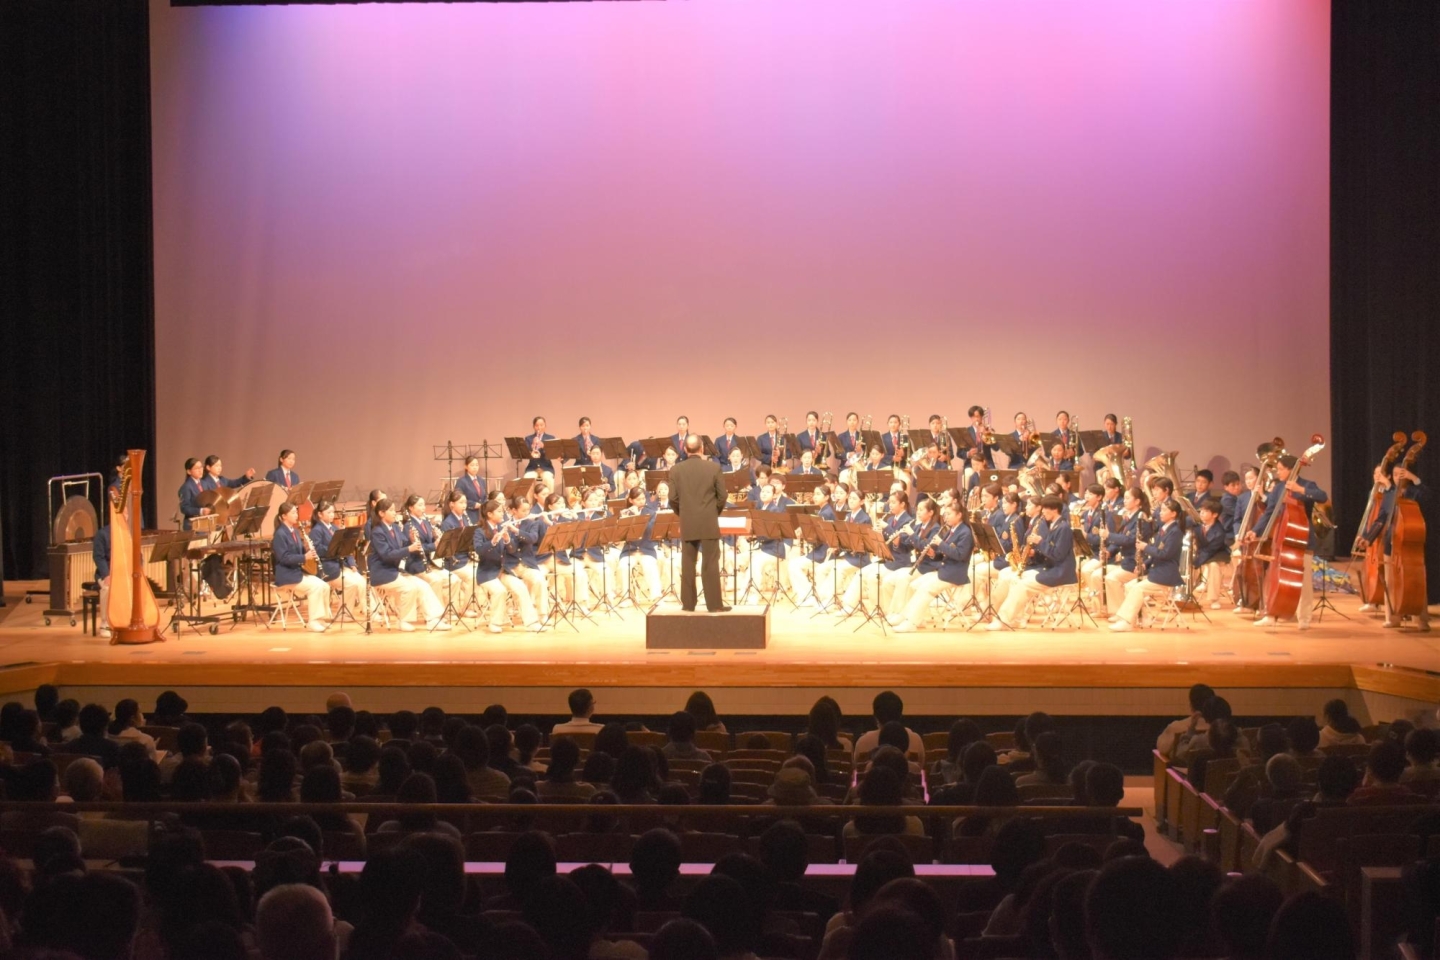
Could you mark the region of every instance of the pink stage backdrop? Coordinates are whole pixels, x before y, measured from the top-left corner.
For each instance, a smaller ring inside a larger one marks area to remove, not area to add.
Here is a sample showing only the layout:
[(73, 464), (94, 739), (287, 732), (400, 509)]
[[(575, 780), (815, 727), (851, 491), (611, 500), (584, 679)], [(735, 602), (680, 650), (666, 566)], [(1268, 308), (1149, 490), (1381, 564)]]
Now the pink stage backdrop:
[(589, 414), (599, 435), (668, 435), (678, 413), (711, 434), (730, 413), (751, 433), (769, 411), (802, 425), (805, 409), (909, 414), (918, 427), (934, 411), (960, 425), (970, 403), (992, 405), (1000, 429), (1022, 408), (1047, 429), (1062, 406), (1096, 429), (1107, 410), (1133, 416), (1141, 449), (1179, 449), (1181, 464), (1236, 465), (1277, 432), (1298, 449), (1312, 431), (1328, 432), (1328, 3), (1110, 0), (1003, 3), (962, 0), (377, 5), (177, 9), (152, 4), (159, 455), (163, 497), (180, 484), (182, 458), (220, 452), (228, 470), (271, 467), (280, 447), (297, 448), (304, 477), (430, 491), (442, 483), (431, 446), (521, 434), (538, 413), (563, 437)]

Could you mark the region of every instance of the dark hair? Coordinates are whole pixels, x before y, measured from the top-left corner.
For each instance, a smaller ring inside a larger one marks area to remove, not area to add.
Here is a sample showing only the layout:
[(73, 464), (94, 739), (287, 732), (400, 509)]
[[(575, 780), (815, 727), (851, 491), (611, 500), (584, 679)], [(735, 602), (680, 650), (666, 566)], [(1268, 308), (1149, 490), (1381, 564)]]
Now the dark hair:
[(573, 777), (574, 769), (579, 761), (579, 747), (572, 738), (558, 737), (553, 740), (551, 748), (550, 759), (545, 778), (552, 782), (569, 782)]
[(542, 740), (542, 735), (539, 729), (533, 724), (521, 724), (514, 732), (512, 739), (519, 756), (518, 761), (521, 766), (528, 766), (533, 760)]
[(1405, 750), (1402, 746), (1392, 741), (1379, 741), (1370, 748), (1366, 764), (1367, 770), (1378, 781), (1388, 784), (1397, 783), (1402, 775), (1406, 766)]
[(629, 745), (628, 736), (623, 724), (616, 722), (611, 722), (604, 725), (595, 738), (592, 748), (592, 753), (604, 753), (618, 759)]
[(590, 754), (586, 760), (582, 772), (582, 779), (586, 782), (596, 785), (608, 785), (614, 774), (616, 766), (616, 760), (611, 754), (596, 751)]
[(966, 747), (962, 756), (961, 764), (963, 777), (966, 782), (975, 783), (979, 780), (985, 770), (998, 764), (998, 757), (993, 747), (987, 740), (981, 739), (970, 744)]
[(1222, 719), (1227, 720), (1233, 716), (1230, 705), (1226, 699), (1218, 696), (1214, 696), (1208, 699), (1201, 708), (1202, 717), (1209, 724), (1213, 724)]
[(293, 791), (293, 784), (298, 769), (295, 755), (287, 749), (277, 749), (261, 757), (255, 797), (260, 801), (275, 802), (290, 802), (294, 800)]
[(634, 843), (629, 861), (632, 875), (641, 890), (653, 893), (663, 892), (679, 876), (682, 857), (680, 841), (674, 833), (664, 828), (654, 828), (641, 835)]
[(207, 731), (203, 725), (192, 722), (187, 722), (179, 728), (176, 738), (177, 748), (182, 755), (188, 756), (204, 753), (207, 745)]
[(807, 720), (807, 732), (819, 738), (826, 749), (839, 749), (841, 745), (838, 738), (840, 717), (832, 699), (823, 696), (812, 705)]
[(1277, 723), (1270, 723), (1261, 727), (1257, 737), (1260, 756), (1265, 759), (1287, 750), (1289, 746), (1284, 727)]
[(759, 854), (761, 860), (778, 883), (797, 883), (801, 881), (809, 864), (808, 842), (802, 827), (793, 820), (782, 820), (773, 824), (762, 833), (759, 839)]
[(855, 870), (848, 895), (849, 912), (855, 916), (861, 915), (872, 899), (886, 884), (896, 879), (915, 876), (914, 865), (904, 853), (891, 848), (879, 847), (878, 842), (861, 859)]
[(1343, 907), (1339, 901), (1311, 890), (1292, 897), (1281, 906), (1273, 918), (1267, 939), (1268, 955), (1272, 957), (1304, 957), (1308, 960), (1347, 960), (1356, 956), (1352, 932)]
[(686, 898), (682, 907), (682, 916), (697, 922), (707, 930), (715, 941), (718, 954), (725, 956), (748, 950), (754, 945), (760, 933), (758, 916), (753, 903), (740, 883), (729, 876), (712, 873), (701, 880)]
[(326, 724), (328, 732), (332, 740), (339, 741), (349, 740), (354, 732), (356, 716), (353, 707), (342, 705), (331, 707), (327, 713)]
[(893, 720), (898, 722), (903, 716), (903, 700), (892, 691), (887, 690), (876, 695), (872, 703), (873, 714), (880, 725)]
[[(903, 800), (903, 780), (892, 769), (882, 766), (873, 766), (859, 788), (859, 803), (868, 806), (899, 806)], [(888, 833), (900, 833), (904, 828), (903, 816), (857, 817), (853, 821), (857, 830), (865, 834)]]
[(1418, 763), (1425, 764), (1433, 762), (1440, 750), (1440, 737), (1435, 730), (1428, 728), (1419, 728), (1413, 730), (1406, 736), (1404, 745), (1406, 753)]
[(1089, 887), (1085, 904), (1089, 942), (1097, 955), (1113, 960), (1163, 960), (1174, 956), (1179, 945), (1180, 931), (1173, 920), (1178, 909), (1178, 894), (1176, 881), (1165, 868), (1149, 858), (1128, 857), (1106, 863)]
[(828, 766), (828, 759), (825, 745), (818, 736), (807, 733), (797, 739), (794, 749), (794, 755), (808, 759), (814, 769), (814, 781), (817, 785), (830, 783), (831, 775)]
[(891, 720), (882, 724), (879, 729), (877, 742), (881, 746), (890, 746), (899, 750), (902, 754), (908, 751), (909, 743), (909, 732), (902, 722)]
[(628, 802), (647, 802), (643, 800), (633, 800), (629, 799), (650, 796), (652, 790), (657, 786), (654, 765), (650, 752), (645, 748), (637, 746), (629, 746), (618, 758), (611, 785), (617, 795)]
[(713, 701), (709, 695), (703, 691), (695, 691), (688, 698), (684, 707), (684, 711), (694, 716), (697, 730), (708, 730), (718, 725), (719, 721)]
[(670, 741), (677, 743), (693, 743), (696, 731), (696, 722), (693, 715), (685, 711), (678, 711), (671, 716), (668, 731), (668, 737)]
[(1275, 915), (1283, 903), (1284, 897), (1279, 887), (1271, 878), (1259, 873), (1252, 873), (1229, 880), (1215, 891), (1209, 902), (1211, 922), (1228, 956), (1257, 957), (1263, 955), (1270, 925)]
[(141, 715), (139, 704), (135, 699), (126, 698), (119, 701), (116, 705), (110, 727), (111, 736), (119, 735), (123, 730), (127, 729), (136, 718)]
[(181, 761), (172, 773), (171, 788), (171, 799), (182, 802), (195, 802), (209, 800), (212, 794), (212, 787), (208, 764), (194, 757), (190, 757)]
[(396, 796), (412, 772), (406, 752), (396, 746), (386, 746), (381, 749), (377, 765), (378, 784), (376, 790), (379, 794)]
[(1320, 729), (1313, 717), (1306, 716), (1294, 718), (1286, 724), (1286, 732), (1292, 750), (1301, 754), (1313, 753), (1318, 746), (1320, 737)]
[(1119, 767), (1113, 764), (1096, 762), (1089, 770), (1086, 776), (1086, 791), (1089, 802), (1093, 806), (1113, 807), (1119, 805), (1124, 793), (1124, 776)]
[(1095, 761), (1086, 759), (1081, 761), (1071, 768), (1067, 778), (1071, 788), (1071, 802), (1077, 806), (1090, 806), (1087, 780), (1089, 770), (1095, 765)]
[(1051, 783), (1063, 783), (1067, 780), (1068, 770), (1063, 755), (1063, 743), (1059, 734), (1053, 731), (1048, 731), (1039, 735), (1034, 741), (1034, 755), (1037, 767)]
[(729, 802), (732, 778), (729, 768), (720, 763), (711, 763), (702, 770), (700, 780), (697, 801), (701, 803), (714, 804), (724, 804)]
[(1189, 703), (1193, 712), (1201, 711), (1209, 700), (1216, 696), (1215, 692), (1209, 685), (1202, 683), (1196, 683), (1189, 689)]
[(79, 711), (78, 718), (78, 723), (83, 734), (90, 736), (103, 735), (110, 719), (109, 711), (99, 704), (88, 704)]
[(454, 751), (462, 760), (468, 770), (477, 770), (487, 766), (490, 758), (490, 748), (486, 731), (475, 725), (466, 725), (456, 736)]
[(569, 708), (572, 716), (580, 716), (594, 705), (594, 698), (590, 690), (583, 688), (571, 691), (568, 697)]
[(719, 956), (714, 939), (706, 928), (695, 921), (681, 917), (667, 921), (650, 941), (648, 953), (650, 960), (711, 960)]

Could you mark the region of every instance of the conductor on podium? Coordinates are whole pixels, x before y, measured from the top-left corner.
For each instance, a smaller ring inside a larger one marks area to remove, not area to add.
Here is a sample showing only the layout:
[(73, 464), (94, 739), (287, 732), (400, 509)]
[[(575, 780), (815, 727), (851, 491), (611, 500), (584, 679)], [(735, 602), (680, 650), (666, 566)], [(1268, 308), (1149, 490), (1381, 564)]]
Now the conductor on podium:
[(731, 609), (724, 604), (721, 592), (719, 568), (720, 533), (718, 519), (726, 502), (726, 491), (720, 466), (700, 456), (702, 445), (699, 437), (692, 434), (685, 437), (686, 457), (671, 469), (669, 506), (679, 517), (682, 544), (681, 577), (681, 601), (685, 611), (695, 611), (697, 602), (695, 575), (697, 551), (700, 555), (704, 593), (710, 612), (722, 612)]

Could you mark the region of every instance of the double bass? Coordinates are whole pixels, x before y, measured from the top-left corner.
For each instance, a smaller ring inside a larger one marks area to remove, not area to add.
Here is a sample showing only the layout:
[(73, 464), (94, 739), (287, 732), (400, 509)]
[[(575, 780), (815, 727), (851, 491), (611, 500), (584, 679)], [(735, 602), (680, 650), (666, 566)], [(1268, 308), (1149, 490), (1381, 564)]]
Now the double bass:
[(1277, 436), (1272, 441), (1260, 444), (1255, 452), (1258, 461), (1256, 483), (1235, 533), (1235, 561), (1232, 577), (1231, 592), (1238, 606), (1252, 610), (1258, 609), (1261, 601), (1264, 564), (1258, 556), (1260, 541), (1245, 542), (1245, 534), (1250, 532), (1258, 516), (1257, 510), (1267, 481), (1267, 473), (1273, 472), (1274, 464), (1284, 452), (1284, 440)]
[[(1387, 532), (1390, 545), (1390, 556), (1385, 562), (1385, 578), (1389, 619), (1399, 616), (1417, 616), (1424, 612), (1428, 603), (1424, 557), (1426, 529), (1419, 503), (1402, 495), (1412, 482), (1407, 479), (1394, 482), (1394, 499), (1386, 531), (1373, 548), (1378, 553), (1382, 553)], [(1402, 465), (1407, 472), (1411, 469), (1427, 442), (1426, 433), (1417, 430), (1412, 436), (1412, 444), (1406, 452)]]
[[(1264, 611), (1266, 616), (1279, 619), (1293, 617), (1298, 609), (1303, 583), (1312, 574), (1305, 561), (1310, 535), (1310, 519), (1306, 507), (1289, 497), (1284, 486), (1276, 485), (1275, 495), (1284, 498), (1271, 516), (1269, 528), (1259, 539), (1270, 543), (1270, 554), (1263, 587)], [(1313, 434), (1311, 445), (1297, 460), (1288, 482), (1298, 481), (1302, 470), (1326, 446), (1321, 434)]]
[[(1383, 560), (1384, 556), (1383, 541), (1377, 545), (1365, 546), (1364, 533), (1375, 523), (1383, 504), (1384, 492), (1378, 482), (1374, 483), (1351, 550), (1352, 558), (1364, 555), (1360, 571), (1360, 592), (1362, 604), (1378, 606), (1383, 602), (1385, 589)], [(1377, 468), (1387, 475), (1395, 463), (1401, 457), (1407, 442), (1405, 433), (1397, 430), (1392, 437), (1392, 443)]]
[(141, 471), (145, 455), (145, 450), (129, 450), (127, 463), (121, 468), (120, 485), (112, 490), (110, 505), (111, 549), (111, 585), (107, 608), (107, 617), (112, 629), (112, 644), (143, 644), (160, 640), (158, 606), (151, 584), (145, 575), (141, 549)]

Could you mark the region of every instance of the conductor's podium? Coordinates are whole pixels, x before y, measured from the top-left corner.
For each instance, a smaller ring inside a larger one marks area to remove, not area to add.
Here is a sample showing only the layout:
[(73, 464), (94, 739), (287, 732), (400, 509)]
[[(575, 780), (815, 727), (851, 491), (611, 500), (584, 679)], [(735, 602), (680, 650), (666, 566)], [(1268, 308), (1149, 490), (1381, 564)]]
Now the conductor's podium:
[(723, 613), (711, 613), (705, 610), (702, 599), (700, 607), (694, 612), (687, 612), (679, 608), (665, 605), (646, 616), (646, 649), (765, 649), (768, 643), (769, 627), (769, 605), (741, 605)]

